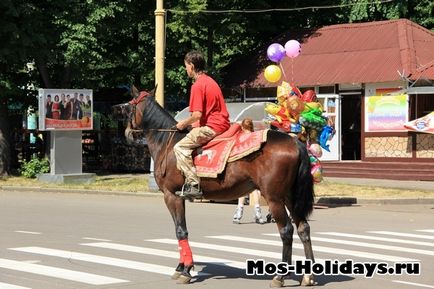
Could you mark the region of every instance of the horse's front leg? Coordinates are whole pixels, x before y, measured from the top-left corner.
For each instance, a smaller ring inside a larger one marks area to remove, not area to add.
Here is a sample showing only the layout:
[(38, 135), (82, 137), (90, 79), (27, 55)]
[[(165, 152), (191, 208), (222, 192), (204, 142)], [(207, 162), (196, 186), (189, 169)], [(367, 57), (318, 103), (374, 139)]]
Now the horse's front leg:
[[(293, 235), (294, 229), (285, 208), (284, 202), (269, 202), (269, 207), (272, 214), (276, 222), (282, 242), (283, 247), (282, 250), (282, 262), (286, 263), (291, 266), (292, 260), (292, 253)], [(276, 275), (271, 282), (270, 287), (283, 287), (284, 283), (284, 275)]]
[(174, 273), (172, 276), (172, 279), (178, 280), (178, 283), (189, 283), (192, 278), (190, 272), (194, 265), (192, 253), (188, 240), (188, 232), (186, 224), (185, 215), (185, 201), (170, 192), (164, 192), (164, 199), (167, 207), (173, 219), (175, 226), (176, 236), (178, 240), (178, 247), (180, 255), (179, 261)]

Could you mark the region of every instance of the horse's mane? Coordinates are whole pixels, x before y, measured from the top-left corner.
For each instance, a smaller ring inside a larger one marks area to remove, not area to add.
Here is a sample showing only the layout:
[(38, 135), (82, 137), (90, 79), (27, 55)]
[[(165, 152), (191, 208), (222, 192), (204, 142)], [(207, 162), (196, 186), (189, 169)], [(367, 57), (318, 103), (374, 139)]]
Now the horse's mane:
[[(170, 133), (167, 131), (159, 131), (159, 129), (176, 129), (175, 126), (177, 122), (172, 115), (171, 115), (162, 107), (156, 102), (154, 97), (149, 96), (145, 98), (144, 103), (145, 101), (141, 127), (146, 131), (152, 131), (152, 137), (154, 142), (160, 145), (167, 145), (169, 139)], [(175, 142), (186, 135), (178, 132), (174, 136)]]

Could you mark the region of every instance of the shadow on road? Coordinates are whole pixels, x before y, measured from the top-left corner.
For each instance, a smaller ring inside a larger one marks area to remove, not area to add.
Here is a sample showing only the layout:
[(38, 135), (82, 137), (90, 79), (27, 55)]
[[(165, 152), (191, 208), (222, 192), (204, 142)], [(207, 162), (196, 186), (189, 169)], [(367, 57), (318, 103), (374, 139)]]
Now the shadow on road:
[[(195, 265), (202, 268), (200, 271), (202, 273), (206, 273), (206, 275), (199, 276), (194, 279), (193, 283), (204, 281), (208, 279), (235, 279), (258, 280), (272, 280), (273, 276), (265, 275), (258, 275), (250, 276), (246, 275), (246, 271), (244, 269), (240, 269), (227, 266), (224, 264), (210, 263), (206, 263), (196, 262)], [(355, 278), (350, 276), (344, 275), (314, 275), (315, 282), (315, 286), (322, 286), (326, 284), (352, 281)], [(284, 280), (293, 280), (297, 284), (286, 284), (285, 287), (299, 286), (302, 276), (292, 274), (292, 275)]]

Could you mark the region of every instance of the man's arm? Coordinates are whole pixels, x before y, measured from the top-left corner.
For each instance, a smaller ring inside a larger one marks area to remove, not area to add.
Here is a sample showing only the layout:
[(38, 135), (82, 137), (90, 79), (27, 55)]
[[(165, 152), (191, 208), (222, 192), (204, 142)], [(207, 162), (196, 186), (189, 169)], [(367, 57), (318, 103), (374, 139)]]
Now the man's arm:
[(202, 112), (198, 111), (194, 111), (191, 115), (191, 116), (185, 119), (180, 121), (176, 124), (176, 128), (179, 130), (183, 130), (197, 121), (202, 117)]

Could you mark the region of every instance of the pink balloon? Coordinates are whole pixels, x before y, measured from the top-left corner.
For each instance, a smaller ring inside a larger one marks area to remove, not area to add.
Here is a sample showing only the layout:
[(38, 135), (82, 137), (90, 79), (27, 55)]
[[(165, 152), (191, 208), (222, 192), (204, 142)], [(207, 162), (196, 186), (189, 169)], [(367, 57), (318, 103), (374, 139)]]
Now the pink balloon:
[(289, 40), (285, 45), (285, 51), (287, 56), (291, 58), (294, 58), (298, 56), (301, 52), (301, 46), (299, 42), (295, 40)]

